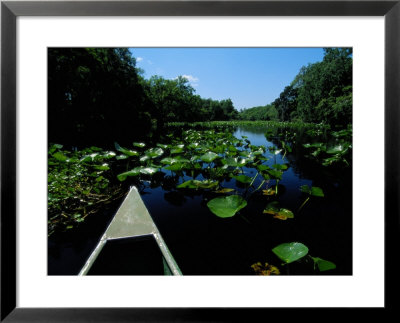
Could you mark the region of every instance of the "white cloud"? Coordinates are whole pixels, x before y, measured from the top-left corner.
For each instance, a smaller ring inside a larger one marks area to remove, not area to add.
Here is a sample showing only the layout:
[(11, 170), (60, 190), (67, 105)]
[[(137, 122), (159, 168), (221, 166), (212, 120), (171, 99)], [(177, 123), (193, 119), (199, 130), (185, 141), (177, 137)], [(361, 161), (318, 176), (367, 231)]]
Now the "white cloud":
[(194, 83), (198, 82), (199, 80), (198, 78), (191, 75), (183, 75), (181, 76), (189, 81), (189, 82)]
[[(181, 75), (182, 78), (184, 78), (189, 81), (190, 85), (194, 87), (197, 87), (198, 85), (199, 78), (198, 80), (198, 78), (191, 75)], [(176, 79), (179, 77), (174, 78)]]
[(136, 60), (138, 62), (143, 61), (143, 58), (141, 57), (137, 57)]

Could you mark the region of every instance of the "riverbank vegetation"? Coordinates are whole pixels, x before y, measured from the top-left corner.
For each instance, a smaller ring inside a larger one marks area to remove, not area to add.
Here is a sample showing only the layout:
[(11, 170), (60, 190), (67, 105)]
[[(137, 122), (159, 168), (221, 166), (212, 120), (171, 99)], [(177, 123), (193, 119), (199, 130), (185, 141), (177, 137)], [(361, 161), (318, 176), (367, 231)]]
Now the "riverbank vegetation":
[(162, 132), (169, 122), (200, 122), (238, 120), (263, 120), (300, 123), (321, 123), (336, 128), (345, 128), (352, 122), (352, 50), (348, 48), (325, 48), (323, 61), (302, 67), (292, 83), (286, 86), (278, 98), (264, 106), (250, 108), (239, 112), (234, 106), (230, 98), (219, 100), (199, 97), (186, 78), (166, 79), (160, 76), (153, 76), (148, 79), (143, 78), (143, 71), (136, 67), (136, 61), (127, 48), (50, 48), (48, 52), (49, 84), (49, 142), (84, 147), (95, 144), (107, 144), (110, 148), (115, 140), (124, 143), (127, 138), (147, 139)]

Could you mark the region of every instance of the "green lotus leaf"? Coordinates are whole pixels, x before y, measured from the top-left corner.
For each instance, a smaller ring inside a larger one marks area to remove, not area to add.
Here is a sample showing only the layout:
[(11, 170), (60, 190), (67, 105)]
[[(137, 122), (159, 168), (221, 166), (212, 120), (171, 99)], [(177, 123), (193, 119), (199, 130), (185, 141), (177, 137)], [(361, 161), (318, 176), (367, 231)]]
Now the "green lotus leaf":
[(178, 163), (174, 163), (169, 165), (165, 167), (165, 169), (176, 172), (177, 171), (179, 171), (183, 169), (184, 165), (184, 164), (177, 162)]
[(151, 159), (151, 157), (147, 155), (142, 155), (144, 156), (141, 156), (139, 160), (142, 162), (144, 162), (150, 159)]
[(145, 143), (139, 142), (141, 143), (137, 142), (133, 142), (133, 146), (135, 146), (141, 148), (145, 147), (147, 145)]
[(262, 164), (260, 165), (258, 165), (257, 168), (260, 172), (261, 171), (269, 170), (270, 168), (269, 166)]
[(313, 187), (312, 185), (311, 189), (308, 185), (302, 185), (300, 188), (301, 192), (314, 196), (319, 197), (324, 197), (324, 194), (322, 189), (318, 187)]
[(112, 151), (107, 151), (109, 152), (105, 152), (102, 156), (104, 158), (108, 159), (112, 158), (116, 156), (116, 153)]
[(218, 181), (204, 180), (205, 181), (193, 180), (194, 179), (187, 181), (177, 186), (177, 188), (181, 188), (198, 189), (209, 189), (214, 188), (218, 186)]
[(60, 152), (57, 152), (52, 155), (52, 156), (59, 161), (64, 162), (66, 162), (68, 159), (68, 157), (64, 155), (64, 154)]
[(140, 173), (143, 174), (147, 175), (151, 175), (157, 172), (158, 170), (158, 168), (152, 167), (141, 167), (140, 169)]
[(331, 270), (336, 268), (336, 265), (332, 262), (322, 259), (318, 257), (310, 257), (313, 259), (314, 263), (314, 270), (316, 265), (317, 266), (318, 266), (319, 271), (324, 271)]
[(331, 147), (325, 151), (327, 152), (325, 153), (332, 154), (344, 154), (348, 149), (349, 148), (342, 144), (338, 144), (338, 145)]
[(278, 213), (280, 209), (279, 204), (280, 203), (276, 201), (272, 201), (274, 202), (269, 203), (264, 210), (263, 213), (271, 214), (274, 215)]
[(213, 161), (217, 158), (219, 157), (219, 155), (213, 152), (210, 151), (206, 153), (201, 156), (200, 157), (201, 160), (205, 162), (209, 163)]
[(119, 145), (116, 141), (114, 144), (114, 145), (116, 149), (117, 150), (128, 156), (137, 156), (140, 154), (136, 151), (129, 150), (120, 146)]
[(308, 252), (308, 248), (303, 244), (298, 242), (293, 242), (289, 243), (285, 243), (281, 244), (271, 250), (278, 256), (278, 257), (286, 263), (288, 264), (300, 259), (305, 256)]
[(120, 160), (126, 159), (129, 157), (125, 155), (119, 155), (115, 157), (117, 158), (115, 159)]
[(108, 164), (106, 163), (105, 163), (101, 165), (94, 165), (93, 167), (98, 170), (109, 170), (110, 168)]
[(271, 166), (277, 170), (286, 170), (288, 168), (287, 164), (275, 164)]
[(272, 169), (271, 170), (267, 170), (267, 172), (272, 178), (281, 180), (282, 178), (282, 172), (278, 170)]
[(161, 156), (164, 152), (164, 150), (163, 149), (158, 147), (159, 148), (152, 148), (146, 151), (145, 154), (147, 156), (151, 158), (156, 158)]
[(242, 183), (246, 184), (251, 183), (252, 179), (252, 178), (246, 175), (242, 175), (244, 174), (236, 176), (235, 175), (231, 175), (231, 177)]
[(122, 173), (118, 175), (117, 176), (118, 180), (123, 181), (129, 176), (137, 176), (141, 173), (140, 172), (141, 167), (137, 167), (127, 172)]
[(278, 213), (277, 215), (280, 217), (290, 218), (294, 218), (294, 216), (293, 212), (287, 209), (281, 208)]
[(238, 158), (228, 157), (221, 160), (221, 162), (225, 165), (233, 167), (243, 167), (246, 163), (246, 159), (244, 158)]
[(163, 164), (171, 165), (175, 163), (177, 163), (180, 161), (176, 158), (170, 157), (165, 157), (167, 158), (163, 158), (160, 162)]
[(246, 200), (242, 197), (238, 195), (230, 195), (230, 196), (214, 198), (207, 203), (207, 205), (211, 212), (212, 212), (219, 217), (224, 218), (232, 217), (240, 210), (246, 206), (247, 204)]

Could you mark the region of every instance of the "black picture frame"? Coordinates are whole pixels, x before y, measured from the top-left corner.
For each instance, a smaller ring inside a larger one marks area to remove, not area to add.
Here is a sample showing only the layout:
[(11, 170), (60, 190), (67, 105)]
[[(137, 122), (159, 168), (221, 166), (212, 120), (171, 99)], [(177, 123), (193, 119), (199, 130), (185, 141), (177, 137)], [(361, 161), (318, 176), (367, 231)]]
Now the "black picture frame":
[[(250, 321), (253, 316), (266, 317), (265, 309), (221, 308), (119, 308), (16, 308), (16, 261), (16, 137), (17, 133), (16, 118), (16, 39), (17, 35), (16, 20), (18, 16), (384, 16), (385, 22), (385, 179), (385, 308), (377, 310), (381, 316), (381, 310), (396, 310), (396, 291), (399, 281), (393, 264), (398, 253), (397, 240), (400, 225), (399, 214), (399, 152), (400, 72), (400, 0), (389, 1), (385, 0), (375, 1), (362, 0), (356, 1), (278, 1), (270, 0), (248, 1), (192, 1), (1, 1), (1, 242), (1, 295), (1, 322), (137, 322), (148, 321), (157, 322), (208, 321), (217, 322)], [(292, 312), (284, 308), (285, 316)], [(242, 314), (247, 316), (241, 321)]]

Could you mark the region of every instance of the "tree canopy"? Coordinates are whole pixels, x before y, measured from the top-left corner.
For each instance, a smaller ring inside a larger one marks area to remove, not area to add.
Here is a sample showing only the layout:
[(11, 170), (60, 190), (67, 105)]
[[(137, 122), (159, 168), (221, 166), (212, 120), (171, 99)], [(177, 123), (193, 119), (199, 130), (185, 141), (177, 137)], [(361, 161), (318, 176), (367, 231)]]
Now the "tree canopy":
[(123, 142), (133, 137), (140, 138), (147, 138), (156, 131), (161, 131), (165, 123), (173, 121), (196, 121), (229, 120), (237, 118), (238, 113), (230, 99), (220, 101), (201, 98), (195, 91), (186, 78), (181, 76), (171, 80), (158, 76), (154, 76), (147, 80), (142, 77), (142, 71), (136, 67), (136, 61), (127, 48), (48, 48), (48, 108), (49, 142), (70, 143), (74, 145), (89, 143), (112, 143), (116, 140)]
[(133, 138), (147, 138), (157, 131), (161, 132), (165, 124), (169, 122), (221, 121), (238, 119), (247, 120), (267, 120), (312, 122), (341, 126), (351, 123), (352, 119), (352, 50), (348, 48), (325, 48), (323, 61), (302, 67), (291, 84), (287, 85), (276, 99), (269, 104), (244, 110), (239, 113), (235, 108), (231, 99), (215, 100), (199, 96), (186, 78), (180, 76), (174, 79), (166, 79), (160, 76), (154, 76), (149, 79), (143, 78), (141, 70), (136, 67), (136, 60), (127, 48), (48, 48), (48, 108), (49, 142), (70, 143), (74, 145), (89, 143), (112, 143), (117, 140), (122, 143)]

